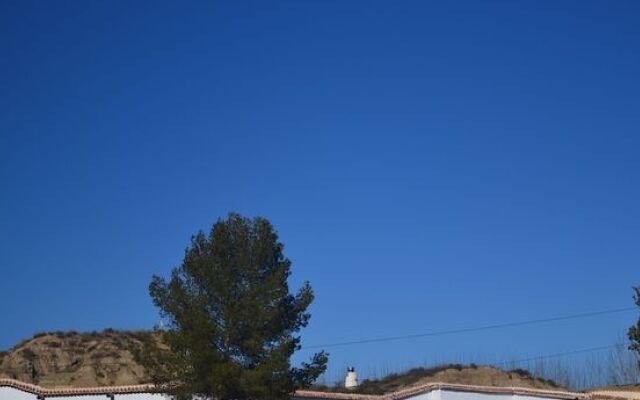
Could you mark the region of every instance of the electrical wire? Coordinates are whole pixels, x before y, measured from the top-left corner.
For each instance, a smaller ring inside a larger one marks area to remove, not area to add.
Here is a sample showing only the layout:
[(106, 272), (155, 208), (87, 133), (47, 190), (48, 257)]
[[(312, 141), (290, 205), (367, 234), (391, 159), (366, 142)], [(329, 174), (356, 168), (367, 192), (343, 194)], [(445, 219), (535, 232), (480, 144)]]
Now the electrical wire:
[(303, 350), (310, 349), (327, 348), (354, 345), (363, 344), (385, 342), (421, 338), (482, 331), (505, 328), (524, 326), (553, 322), (570, 320), (624, 312), (638, 309), (635, 307), (625, 307), (616, 309), (604, 310), (552, 317), (522, 321), (495, 324), (476, 327), (451, 329), (438, 331), (405, 335), (383, 337), (321, 344), (305, 346), (302, 347)]
[(551, 354), (534, 357), (520, 359), (514, 360), (507, 360), (497, 363), (496, 365), (506, 366), (512, 364), (517, 364), (529, 362), (556, 358), (595, 352), (615, 348), (624, 345), (619, 343), (611, 345), (587, 348), (565, 352)]

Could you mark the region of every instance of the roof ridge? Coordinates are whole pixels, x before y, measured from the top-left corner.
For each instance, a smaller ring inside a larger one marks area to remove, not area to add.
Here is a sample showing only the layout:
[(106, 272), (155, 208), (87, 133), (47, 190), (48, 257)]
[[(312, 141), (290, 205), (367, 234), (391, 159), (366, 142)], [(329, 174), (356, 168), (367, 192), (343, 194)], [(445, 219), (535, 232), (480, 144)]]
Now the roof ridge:
[[(544, 397), (565, 400), (587, 400), (604, 397), (593, 393), (588, 394), (563, 390), (555, 390), (520, 387), (509, 387), (487, 386), (433, 382), (380, 395), (337, 392), (328, 392), (308, 390), (298, 390), (292, 395), (299, 397), (318, 399), (347, 400), (401, 400), (411, 396), (437, 390), (444, 390), (486, 393), (520, 395), (526, 395), (534, 397)], [(0, 387), (10, 387), (40, 396), (49, 397), (72, 395), (128, 394), (159, 392), (158, 386), (152, 384), (123, 385), (115, 386), (85, 387), (59, 387), (47, 388), (13, 379), (5, 378), (0, 378)]]
[(153, 392), (157, 391), (156, 385), (150, 384), (124, 385), (114, 386), (84, 387), (57, 387), (47, 388), (37, 385), (7, 378), (0, 378), (0, 387), (10, 387), (40, 396), (84, 395), (101, 394), (127, 394)]

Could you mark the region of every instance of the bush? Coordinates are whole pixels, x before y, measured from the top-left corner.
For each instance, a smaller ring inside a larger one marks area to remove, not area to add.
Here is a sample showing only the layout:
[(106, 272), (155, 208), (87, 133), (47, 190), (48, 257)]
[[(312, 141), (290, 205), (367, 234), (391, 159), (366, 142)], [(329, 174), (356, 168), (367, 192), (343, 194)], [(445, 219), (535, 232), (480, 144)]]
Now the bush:
[(31, 350), (32, 349), (26, 348), (22, 350), (22, 354), (27, 360), (32, 361), (36, 358), (37, 358), (37, 355)]

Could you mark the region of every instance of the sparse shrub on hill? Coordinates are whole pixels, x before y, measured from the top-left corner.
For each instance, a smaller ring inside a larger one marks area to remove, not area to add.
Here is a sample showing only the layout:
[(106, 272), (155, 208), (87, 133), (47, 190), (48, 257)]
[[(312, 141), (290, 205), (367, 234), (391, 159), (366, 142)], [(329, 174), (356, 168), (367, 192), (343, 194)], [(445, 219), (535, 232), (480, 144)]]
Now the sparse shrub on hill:
[(26, 348), (21, 351), (21, 352), (24, 358), (30, 361), (33, 361), (36, 357), (36, 355), (31, 349), (27, 348)]
[[(357, 388), (348, 391), (363, 394), (370, 394), (375, 395), (384, 394), (421, 384), (440, 382), (459, 384), (465, 384), (489, 386), (513, 386), (532, 387), (548, 389), (558, 389), (562, 387), (551, 380), (536, 377), (528, 371), (519, 369), (510, 371), (505, 371), (489, 366), (479, 366), (475, 364), (443, 364), (434, 366), (412, 368), (403, 372), (391, 373), (376, 379), (364, 379)], [(345, 392), (344, 382), (337, 382), (334, 386), (318, 385), (314, 389), (338, 392)]]

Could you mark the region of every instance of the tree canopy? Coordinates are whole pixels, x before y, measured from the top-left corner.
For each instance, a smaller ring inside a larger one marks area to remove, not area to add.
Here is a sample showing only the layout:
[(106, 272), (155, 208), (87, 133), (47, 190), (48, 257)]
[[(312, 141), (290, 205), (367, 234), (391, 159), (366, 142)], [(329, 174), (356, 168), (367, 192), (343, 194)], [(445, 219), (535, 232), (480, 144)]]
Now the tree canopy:
[(146, 368), (154, 382), (167, 392), (183, 399), (199, 396), (215, 400), (274, 399), (287, 399), (295, 389), (307, 387), (326, 369), (327, 355), (323, 350), (313, 355), (310, 360), (296, 367), (291, 366), (290, 358), (301, 346), (299, 331), (309, 323), (310, 315), (307, 310), (314, 297), (310, 284), (306, 281), (295, 294), (290, 293), (288, 279), (291, 273), (291, 262), (283, 254), (283, 247), (272, 224), (264, 218), (249, 219), (236, 214), (229, 214), (228, 219), (216, 221), (208, 235), (201, 231), (192, 238), (181, 265), (173, 269), (169, 280), (154, 275), (149, 287), (150, 294), (161, 315), (164, 327), (157, 329), (157, 340), (150, 340), (136, 352), (138, 359)]

